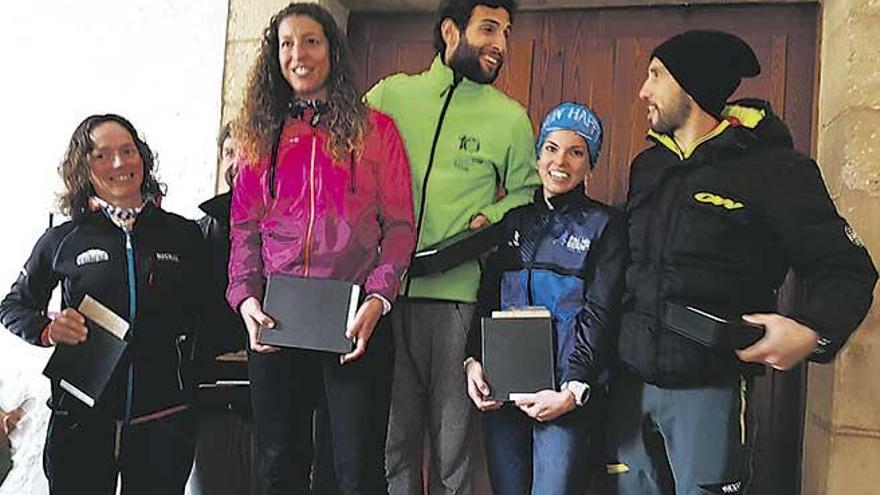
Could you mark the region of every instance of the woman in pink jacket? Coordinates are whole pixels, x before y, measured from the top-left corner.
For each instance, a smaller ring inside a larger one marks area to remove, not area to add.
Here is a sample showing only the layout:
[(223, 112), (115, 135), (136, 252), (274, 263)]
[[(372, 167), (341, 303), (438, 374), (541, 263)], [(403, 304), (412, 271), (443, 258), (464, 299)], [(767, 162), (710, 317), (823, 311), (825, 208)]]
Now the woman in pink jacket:
[[(352, 82), (351, 64), (346, 41), (328, 11), (313, 4), (291, 4), (276, 14), (264, 32), (260, 52), (250, 75), (243, 113), (236, 128), (245, 156), (235, 181), (231, 211), (231, 245), (227, 301), (240, 312), (250, 336), (249, 371), (257, 437), (257, 474), (267, 493), (306, 493), (312, 454), (312, 409), (325, 403), (339, 494), (388, 493), (384, 477), (384, 449), (392, 368), (392, 340), (384, 319), (397, 295), (415, 243), (409, 166), (399, 133), (389, 116), (366, 109)], [(366, 297), (345, 335), (357, 343), (352, 353), (341, 355), (296, 349), (278, 349), (257, 343), (258, 327), (275, 325), (261, 307), (266, 277), (272, 274), (344, 280), (362, 285)]]

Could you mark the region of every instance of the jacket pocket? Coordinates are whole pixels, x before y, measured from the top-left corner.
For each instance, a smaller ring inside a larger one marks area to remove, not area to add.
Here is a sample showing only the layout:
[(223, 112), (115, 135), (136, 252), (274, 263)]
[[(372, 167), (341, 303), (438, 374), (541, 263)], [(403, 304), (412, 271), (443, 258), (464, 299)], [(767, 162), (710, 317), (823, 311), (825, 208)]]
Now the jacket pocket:
[(623, 362), (643, 380), (658, 386), (692, 386), (716, 383), (720, 379), (730, 376), (738, 372), (737, 361), (732, 352), (722, 352), (707, 348), (662, 326), (653, 316), (635, 312), (624, 314), (621, 324), (619, 343), (619, 354)]
[(265, 267), (269, 269), (273, 272), (277, 271), (278, 267), (302, 263), (303, 259), (303, 237), (300, 233), (290, 232), (279, 232), (274, 230), (265, 232), (261, 235), (262, 245), (262, 257)]
[(754, 230), (750, 212), (742, 208), (727, 210), (720, 206), (691, 201), (682, 207), (673, 234), (675, 239), (670, 248), (672, 257), (686, 259), (721, 267), (728, 270), (739, 271), (752, 265), (753, 257), (751, 251), (755, 244), (753, 240)]

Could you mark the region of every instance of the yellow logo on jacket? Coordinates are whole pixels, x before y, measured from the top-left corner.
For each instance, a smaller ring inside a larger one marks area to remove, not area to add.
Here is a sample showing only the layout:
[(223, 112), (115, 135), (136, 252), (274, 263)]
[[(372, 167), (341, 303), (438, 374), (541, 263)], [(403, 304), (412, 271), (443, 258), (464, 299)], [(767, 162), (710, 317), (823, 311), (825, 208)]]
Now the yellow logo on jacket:
[(710, 204), (714, 206), (722, 207), (728, 210), (734, 210), (744, 207), (743, 203), (709, 192), (699, 192), (693, 195), (695, 200), (701, 203)]

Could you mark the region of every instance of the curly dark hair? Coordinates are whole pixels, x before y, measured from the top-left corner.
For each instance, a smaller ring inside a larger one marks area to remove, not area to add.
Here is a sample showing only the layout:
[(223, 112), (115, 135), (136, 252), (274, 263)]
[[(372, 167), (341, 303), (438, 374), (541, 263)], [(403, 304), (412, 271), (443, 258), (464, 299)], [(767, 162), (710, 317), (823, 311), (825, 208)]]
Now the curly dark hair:
[(157, 165), (155, 155), (146, 142), (140, 138), (137, 131), (131, 123), (123, 117), (115, 114), (101, 114), (90, 116), (83, 120), (73, 132), (62, 162), (58, 169), (65, 188), (58, 197), (57, 206), (63, 214), (75, 218), (89, 211), (88, 204), (89, 198), (96, 194), (90, 179), (90, 154), (94, 148), (92, 133), (95, 128), (106, 122), (114, 122), (126, 129), (133, 139), (143, 163), (144, 171), (141, 192), (144, 197), (159, 198), (165, 196), (166, 186), (158, 181), (155, 174)]
[(446, 49), (446, 45), (441, 32), (441, 26), (443, 21), (447, 18), (452, 19), (463, 36), (469, 22), (473, 10), (476, 6), (481, 5), (492, 8), (504, 8), (508, 13), (512, 24), (517, 6), (516, 0), (442, 0), (438, 6), (435, 18), (433, 44), (436, 52), (442, 56), (444, 55)]
[(344, 162), (351, 153), (360, 155), (367, 130), (367, 110), (353, 81), (353, 66), (346, 38), (329, 12), (316, 4), (306, 3), (291, 3), (273, 16), (264, 31), (259, 52), (249, 75), (243, 109), (233, 131), (242, 144), (243, 151), (250, 161), (256, 163), (258, 159), (270, 153), (284, 121), (287, 105), (296, 95), (282, 75), (278, 57), (279, 49), (278, 28), (280, 23), (289, 16), (302, 15), (310, 17), (321, 25), (329, 46), (330, 69), (326, 81), (328, 109), (324, 118), (331, 135), (324, 150), (338, 162)]

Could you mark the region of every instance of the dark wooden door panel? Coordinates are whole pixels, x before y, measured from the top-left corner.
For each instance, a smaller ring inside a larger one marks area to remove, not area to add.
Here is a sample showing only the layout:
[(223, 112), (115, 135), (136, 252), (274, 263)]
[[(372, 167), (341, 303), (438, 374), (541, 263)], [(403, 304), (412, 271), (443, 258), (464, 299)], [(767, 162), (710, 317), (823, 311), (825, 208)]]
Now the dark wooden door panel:
[[(509, 53), (496, 86), (526, 107), (536, 131), (545, 112), (563, 100), (583, 102), (595, 110), (603, 121), (605, 134), (602, 154), (588, 188), (591, 197), (620, 206), (626, 199), (630, 160), (646, 146), (646, 107), (637, 97), (653, 48), (667, 37), (688, 29), (719, 29), (734, 32), (750, 42), (762, 66), (762, 75), (745, 81), (732, 98), (755, 97), (768, 100), (789, 125), (797, 148), (810, 153), (813, 130), (817, 8), (815, 4), (773, 5), (740, 5), (722, 6), (618, 8), (517, 13)], [(798, 492), (805, 373), (800, 369), (782, 373), (773, 372), (757, 380), (751, 404), (759, 422), (760, 435), (754, 460), (755, 478), (751, 493), (792, 495)], [(427, 68), (433, 56), (431, 15), (417, 14), (397, 15), (351, 13), (349, 35), (358, 69), (356, 80), (365, 90), (386, 75), (400, 71), (417, 72)]]

